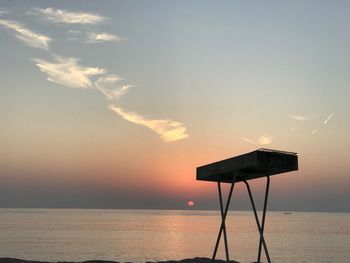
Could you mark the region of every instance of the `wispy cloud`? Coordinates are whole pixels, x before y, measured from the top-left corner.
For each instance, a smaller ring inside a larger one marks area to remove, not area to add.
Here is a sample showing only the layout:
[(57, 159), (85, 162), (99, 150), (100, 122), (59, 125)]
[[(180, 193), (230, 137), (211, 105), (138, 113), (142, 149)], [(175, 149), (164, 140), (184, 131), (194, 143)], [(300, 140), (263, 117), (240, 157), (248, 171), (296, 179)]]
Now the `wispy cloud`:
[(102, 74), (106, 73), (106, 70), (102, 68), (88, 67), (83, 67), (78, 64), (78, 59), (74, 58), (69, 58), (58, 56), (56, 56), (54, 62), (49, 62), (44, 60), (38, 59), (33, 59), (40, 70), (48, 75), (48, 80), (52, 82), (74, 88), (95, 88), (90, 78), (93, 76)]
[(316, 134), (318, 132), (319, 128), (317, 128), (313, 130), (312, 133), (312, 134)]
[[(107, 70), (103, 68), (83, 66), (79, 64), (79, 59), (72, 57), (66, 57), (55, 55), (51, 52), (53, 58), (49, 60), (37, 58), (32, 59), (39, 70), (47, 75), (47, 80), (54, 83), (73, 88), (88, 89), (94, 89), (100, 91), (106, 98), (110, 104), (108, 108), (127, 121), (147, 127), (159, 135), (166, 142), (170, 142), (188, 138), (187, 129), (183, 123), (167, 119), (151, 119), (143, 116), (137, 113), (127, 111), (120, 107), (116, 106), (120, 98), (126, 94), (133, 85), (124, 85), (119, 83), (122, 79), (115, 75), (107, 75)], [(48, 21), (55, 23), (80, 24), (99, 24), (108, 18), (93, 13), (75, 12), (52, 8), (41, 9), (37, 8), (28, 13), (39, 15)], [(0, 26), (15, 32), (15, 36), (29, 46), (44, 49), (49, 51), (49, 42), (53, 40), (47, 36), (33, 32), (18, 22), (8, 20), (0, 19)], [(79, 30), (69, 30), (67, 33), (71, 39), (77, 39), (86, 33), (87, 38), (86, 42), (93, 43), (107, 41), (119, 41), (123, 39), (118, 36), (107, 33), (86, 32)], [(0, 7), (0, 15), (8, 12)], [(101, 75), (99, 78), (95, 77)]]
[(333, 113), (327, 117), (324, 121), (323, 123), (326, 124), (328, 123), (330, 119), (334, 116), (334, 113)]
[(186, 127), (182, 123), (166, 119), (165, 120), (153, 119), (149, 119), (138, 114), (133, 112), (128, 112), (119, 107), (114, 106), (109, 104), (109, 108), (116, 113), (126, 120), (133, 123), (145, 126), (161, 136), (164, 142), (168, 142), (175, 141), (187, 138), (189, 136), (186, 132)]
[(259, 144), (264, 145), (266, 145), (271, 144), (274, 138), (268, 135), (261, 135), (258, 140)]
[(133, 85), (118, 85), (117, 83), (122, 80), (122, 79), (115, 75), (109, 75), (100, 78), (95, 82), (95, 86), (104, 94), (109, 101), (114, 102), (118, 101), (122, 96), (126, 94)]
[(74, 12), (60, 9), (52, 8), (44, 8), (46, 9), (34, 8), (36, 9), (32, 9), (37, 13), (38, 13), (46, 20), (55, 23), (79, 24), (98, 24), (104, 22), (107, 18), (102, 16), (98, 14), (83, 12)]
[(40, 34), (34, 32), (26, 28), (26, 27), (19, 23), (14, 21), (0, 19), (0, 26), (13, 30), (15, 32), (15, 36), (26, 44), (31, 47), (43, 49), (48, 50), (49, 48), (49, 43), (52, 39), (50, 37)]
[(274, 138), (270, 136), (265, 134), (266, 135), (263, 135), (259, 136), (259, 137), (256, 141), (248, 138), (242, 138), (244, 141), (252, 144), (259, 145), (266, 145), (271, 144)]
[(292, 114), (290, 114), (287, 116), (295, 120), (300, 121), (305, 121), (309, 119), (303, 116)]
[(78, 65), (78, 59), (74, 58), (68, 58), (56, 56), (54, 62), (50, 62), (39, 59), (33, 59), (40, 70), (48, 75), (48, 80), (52, 82), (74, 88), (92, 88), (101, 91), (109, 102), (114, 104), (109, 104), (109, 109), (116, 113), (124, 119), (133, 123), (145, 126), (161, 136), (162, 140), (166, 142), (171, 142), (187, 138), (189, 136), (186, 132), (186, 127), (182, 123), (167, 119), (150, 119), (136, 113), (126, 111), (119, 107), (115, 106), (115, 104), (122, 96), (126, 94), (132, 85), (118, 85), (118, 82), (122, 80), (122, 79), (115, 75), (108, 75), (100, 77), (97, 81), (93, 82), (90, 77), (102, 74), (106, 74), (106, 70), (102, 68), (85, 67)]
[(107, 33), (102, 32), (100, 33), (92, 32), (88, 32), (87, 34), (87, 38), (86, 43), (91, 43), (108, 42), (118, 42), (122, 40), (122, 38), (118, 36)]

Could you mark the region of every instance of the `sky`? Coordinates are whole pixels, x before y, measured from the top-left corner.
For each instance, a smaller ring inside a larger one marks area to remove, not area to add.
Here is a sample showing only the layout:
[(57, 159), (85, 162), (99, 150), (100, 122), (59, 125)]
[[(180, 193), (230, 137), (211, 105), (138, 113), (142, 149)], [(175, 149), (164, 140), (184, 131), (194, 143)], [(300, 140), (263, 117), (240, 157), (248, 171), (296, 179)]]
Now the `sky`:
[[(268, 148), (297, 152), (299, 157), (299, 171), (272, 177), (268, 209), (286, 211), (311, 211), (350, 212), (350, 171), (349, 164), (350, 105), (350, 47), (350, 1), (117, 1), (28, 1), (0, 0), (0, 123), (0, 207), (195, 209), (219, 209), (216, 184), (195, 180), (196, 167), (262, 148)], [(233, 195), (232, 208), (242, 210), (250, 209), (247, 194), (242, 184), (238, 184)], [(251, 183), (256, 199), (263, 197), (264, 178)], [(191, 199), (193, 206), (186, 205)]]

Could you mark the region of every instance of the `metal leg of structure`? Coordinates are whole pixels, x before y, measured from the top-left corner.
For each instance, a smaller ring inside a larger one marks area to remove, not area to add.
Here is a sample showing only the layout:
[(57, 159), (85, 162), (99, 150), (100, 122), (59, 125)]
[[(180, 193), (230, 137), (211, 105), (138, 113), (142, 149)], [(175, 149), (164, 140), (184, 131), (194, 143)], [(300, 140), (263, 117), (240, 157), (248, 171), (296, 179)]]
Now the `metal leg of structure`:
[(260, 241), (262, 244), (263, 245), (266, 256), (268, 263), (271, 263), (271, 261), (268, 250), (266, 244), (263, 234), (263, 231), (261, 226), (260, 225), (260, 224), (257, 212), (253, 198), (249, 184), (248, 185), (247, 181), (243, 181), (245, 184), (246, 185), (249, 196), (253, 210), (256, 222), (260, 236)]
[[(221, 210), (222, 220), (217, 238), (213, 254), (212, 259), (212, 261), (214, 261), (216, 257), (217, 252), (221, 237), (224, 228), (226, 233), (225, 224), (225, 222), (227, 214), (231, 199), (234, 187), (237, 174), (235, 174), (231, 183), (231, 185), (224, 212), (221, 208)], [(219, 196), (220, 198), (221, 192), (221, 188), (220, 186)], [(225, 245), (227, 246), (227, 239)], [(222, 203), (222, 197), (221, 199), (221, 205)], [(228, 259), (228, 253), (226, 255)], [(228, 252), (228, 248), (227, 247), (227, 252)], [(224, 205), (220, 206), (223, 207), (223, 206)]]
[[(225, 221), (223, 224), (223, 228), (224, 240), (225, 248), (226, 260), (229, 261), (229, 256), (228, 245), (226, 229)], [(223, 203), (222, 198), (221, 186), (219, 181), (218, 183), (218, 189), (220, 204), (221, 217), (222, 221), (224, 217)]]
[[(262, 233), (264, 233), (265, 220), (266, 214), (267, 204), (269, 191), (270, 181), (270, 177), (268, 176), (266, 176), (267, 181), (266, 182), (266, 188), (265, 192), (264, 205), (262, 218), (261, 229)], [(261, 257), (262, 241), (261, 237), (259, 243), (259, 248), (258, 253), (257, 262), (260, 263)]]

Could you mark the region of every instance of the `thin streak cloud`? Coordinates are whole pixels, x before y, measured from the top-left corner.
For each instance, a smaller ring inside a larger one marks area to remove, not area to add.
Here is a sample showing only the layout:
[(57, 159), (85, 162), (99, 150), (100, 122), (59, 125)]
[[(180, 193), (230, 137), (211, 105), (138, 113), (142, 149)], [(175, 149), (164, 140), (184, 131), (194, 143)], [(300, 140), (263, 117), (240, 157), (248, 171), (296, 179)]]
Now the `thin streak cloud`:
[(137, 124), (142, 125), (150, 129), (161, 136), (162, 140), (166, 142), (171, 142), (187, 138), (190, 136), (186, 132), (186, 127), (182, 123), (174, 121), (167, 119), (163, 120), (159, 119), (149, 119), (138, 114), (133, 112), (128, 112), (119, 107), (113, 105), (109, 105), (109, 109), (116, 113), (123, 118), (128, 121)]
[(323, 123), (326, 124), (328, 123), (330, 119), (334, 116), (334, 113), (333, 113), (327, 117), (324, 121)]
[(248, 143), (254, 144), (258, 144), (256, 142), (248, 138), (242, 138), (242, 140)]
[(46, 9), (35, 8), (34, 10), (35, 12), (40, 14), (44, 19), (50, 22), (56, 23), (77, 24), (98, 24), (103, 22), (108, 18), (98, 15), (98, 14), (83, 12), (74, 12), (60, 9), (52, 8), (44, 8)]
[(295, 120), (300, 121), (305, 121), (309, 118), (307, 118), (303, 116), (292, 114), (290, 114), (287, 116)]
[(9, 11), (5, 9), (1, 8), (0, 9), (0, 15), (9, 14)]
[(92, 43), (109, 42), (118, 42), (122, 40), (122, 38), (118, 37), (118, 36), (107, 33), (102, 32), (100, 33), (92, 32), (88, 32), (87, 34), (87, 38), (86, 43)]
[(19, 23), (14, 21), (0, 19), (0, 26), (2, 26), (6, 28), (14, 31), (17, 38), (22, 41), (27, 45), (31, 47), (38, 48), (46, 50), (49, 50), (49, 43), (52, 39), (50, 37), (40, 34), (34, 32), (26, 28), (26, 27)]
[[(327, 125), (328, 123), (335, 114), (334, 113), (330, 114), (323, 122), (323, 125)], [(319, 130), (319, 128), (317, 128), (313, 130), (312, 133), (313, 134), (317, 133)]]
[(92, 82), (90, 78), (96, 75), (105, 74), (106, 70), (102, 68), (86, 67), (80, 66), (78, 63), (78, 59), (74, 58), (69, 58), (58, 56), (55, 57), (55, 62), (50, 62), (40, 59), (34, 59), (35, 63), (41, 71), (47, 74), (48, 81), (58, 84), (67, 86), (73, 88), (94, 88), (94, 84)]

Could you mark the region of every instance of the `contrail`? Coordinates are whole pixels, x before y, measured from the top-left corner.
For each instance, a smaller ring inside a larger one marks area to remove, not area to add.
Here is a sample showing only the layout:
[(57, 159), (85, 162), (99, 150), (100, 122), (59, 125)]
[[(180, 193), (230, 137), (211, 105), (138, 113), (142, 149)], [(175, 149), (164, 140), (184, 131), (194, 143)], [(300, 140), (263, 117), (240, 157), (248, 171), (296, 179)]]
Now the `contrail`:
[(334, 116), (334, 113), (333, 113), (330, 115), (325, 119), (323, 123), (326, 124), (327, 124), (330, 119)]

